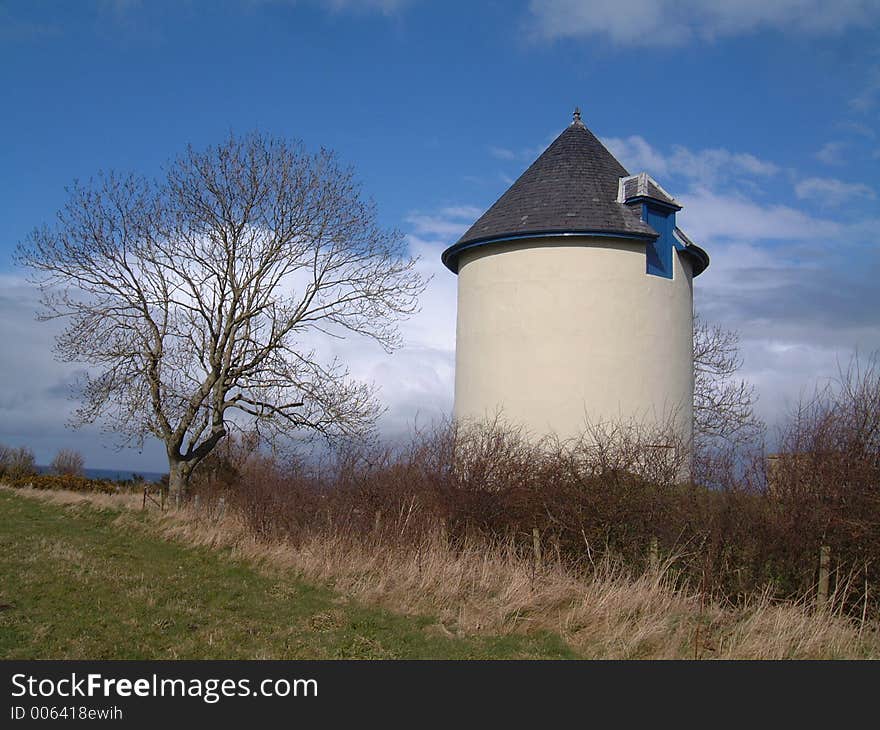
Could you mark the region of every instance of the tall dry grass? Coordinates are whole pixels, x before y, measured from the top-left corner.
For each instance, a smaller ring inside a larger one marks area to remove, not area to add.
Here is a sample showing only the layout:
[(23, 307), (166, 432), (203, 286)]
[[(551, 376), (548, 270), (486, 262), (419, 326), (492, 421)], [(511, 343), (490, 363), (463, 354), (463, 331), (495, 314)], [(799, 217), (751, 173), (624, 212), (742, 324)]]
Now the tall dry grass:
[[(343, 530), (306, 530), (293, 540), (256, 535), (246, 515), (233, 509), (221, 514), (217, 504), (200, 500), (198, 510), (192, 502), (178, 510), (148, 512), (147, 529), (189, 545), (228, 549), (233, 557), (248, 561), (263, 569), (293, 571), (305, 579), (330, 585), (344, 598), (381, 605), (397, 612), (437, 616), (437, 632), (457, 633), (546, 631), (557, 632), (586, 658), (671, 658), (782, 659), (879, 657), (880, 645), (875, 624), (860, 624), (842, 614), (840, 601), (824, 613), (813, 610), (808, 601), (778, 601), (765, 591), (736, 606), (700, 591), (677, 577), (670, 561), (637, 573), (605, 555), (589, 573), (576, 572), (557, 556), (547, 555), (539, 568), (514, 542), (465, 540), (454, 544), (442, 528), (424, 532), (416, 542), (391, 542), (382, 536), (393, 530), (400, 532), (414, 515), (398, 514), (371, 536)], [(144, 524), (134, 513), (142, 504), (134, 495), (97, 495), (57, 491), (23, 490), (30, 496), (65, 505), (83, 504), (120, 509), (119, 527), (130, 530)]]

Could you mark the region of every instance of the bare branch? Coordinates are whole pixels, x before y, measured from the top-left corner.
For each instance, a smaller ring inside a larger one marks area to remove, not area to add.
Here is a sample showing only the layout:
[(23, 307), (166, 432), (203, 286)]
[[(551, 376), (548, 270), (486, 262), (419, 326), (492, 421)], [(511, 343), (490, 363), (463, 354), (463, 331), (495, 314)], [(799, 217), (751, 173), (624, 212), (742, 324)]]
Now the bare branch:
[(755, 390), (753, 386), (735, 376), (741, 366), (738, 334), (717, 325), (710, 325), (695, 315), (693, 344), (694, 350), (694, 421), (696, 440), (703, 444), (714, 441), (722, 441), (732, 444), (746, 441), (753, 438), (763, 430), (763, 423), (754, 415)]

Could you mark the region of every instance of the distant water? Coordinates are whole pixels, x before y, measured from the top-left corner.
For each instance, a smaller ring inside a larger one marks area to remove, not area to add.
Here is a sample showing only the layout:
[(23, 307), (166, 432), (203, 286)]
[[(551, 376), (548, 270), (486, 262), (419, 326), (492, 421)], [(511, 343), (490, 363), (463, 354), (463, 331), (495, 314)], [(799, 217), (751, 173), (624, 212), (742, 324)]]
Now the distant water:
[[(127, 481), (132, 479), (136, 476), (144, 479), (149, 482), (158, 482), (164, 475), (163, 473), (143, 471), (136, 471), (86, 468), (84, 471), (85, 476), (92, 479), (99, 479), (115, 481)], [(37, 468), (39, 473), (52, 473), (51, 466), (38, 466)]]

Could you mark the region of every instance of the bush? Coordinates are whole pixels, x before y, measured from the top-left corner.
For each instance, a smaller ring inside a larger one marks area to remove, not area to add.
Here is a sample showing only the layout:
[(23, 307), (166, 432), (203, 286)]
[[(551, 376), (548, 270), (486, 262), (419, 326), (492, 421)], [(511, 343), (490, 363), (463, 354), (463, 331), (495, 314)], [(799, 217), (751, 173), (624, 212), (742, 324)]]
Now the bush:
[(35, 459), (33, 452), (26, 447), (14, 448), (9, 448), (0, 446), (0, 477), (10, 481), (36, 474)]
[(76, 451), (68, 449), (62, 449), (56, 455), (51, 464), (52, 471), (57, 475), (78, 476), (82, 476), (84, 471), (84, 459), (80, 453)]
[[(854, 360), (835, 387), (827, 388), (799, 407), (782, 434), (782, 449), (770, 461), (767, 477), (769, 497), (778, 507), (778, 520), (786, 525), (788, 541), (777, 550), (788, 562), (809, 560), (814, 565), (820, 544), (831, 547), (837, 588), (843, 591), (851, 583), (849, 601), (854, 606), (864, 604), (866, 590), (878, 606), (877, 594), (880, 587), (880, 563), (875, 559), (880, 553), (880, 371), (875, 357), (862, 367)], [(814, 570), (802, 571), (802, 582), (812, 583)]]
[[(869, 580), (868, 596), (880, 595), (880, 567), (869, 560), (880, 553), (880, 506), (877, 434), (880, 430), (880, 407), (875, 430), (862, 406), (872, 400), (862, 387), (858, 396), (842, 400), (829, 399), (792, 423), (783, 442), (783, 456), (769, 472), (762, 453), (746, 460), (742, 454), (701, 454), (698, 481), (680, 482), (680, 464), (656, 458), (657, 437), (630, 427), (593, 432), (579, 443), (532, 443), (520, 433), (497, 424), (443, 427), (416, 436), (408, 447), (396, 451), (348, 447), (319, 462), (283, 464), (260, 451), (254, 439), (231, 439), (193, 474), (192, 490), (210, 500), (223, 495), (246, 519), (256, 535), (300, 542), (317, 534), (349, 533), (362, 539), (418, 548), (427, 534), (441, 529), (451, 544), (511, 544), (525, 556), (531, 553), (535, 528), (546, 553), (580, 571), (589, 571), (605, 557), (623, 562), (638, 572), (650, 564), (650, 545), (656, 540), (660, 561), (670, 560), (672, 571), (692, 585), (739, 603), (764, 590), (779, 598), (801, 598), (815, 590), (820, 544), (832, 546), (840, 604), (860, 613), (864, 603), (864, 580)], [(850, 596), (845, 596), (848, 575), (857, 574)], [(880, 397), (879, 378), (872, 386)]]
[(78, 492), (95, 492), (107, 494), (122, 492), (122, 485), (111, 481), (92, 479), (80, 476), (49, 474), (31, 474), (8, 480), (9, 485), (16, 488), (31, 488), (43, 490), (64, 490)]

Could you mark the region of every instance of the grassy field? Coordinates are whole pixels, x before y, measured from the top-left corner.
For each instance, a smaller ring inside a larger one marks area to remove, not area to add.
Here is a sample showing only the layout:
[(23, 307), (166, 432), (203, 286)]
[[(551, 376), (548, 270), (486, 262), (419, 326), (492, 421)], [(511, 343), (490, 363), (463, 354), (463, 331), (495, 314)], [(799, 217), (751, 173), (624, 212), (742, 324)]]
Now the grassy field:
[(297, 578), (291, 571), (259, 569), (249, 562), (235, 559), (227, 549), (189, 547), (151, 533), (137, 523), (149, 518), (128, 510), (123, 521), (119, 510), (86, 505), (60, 506), (2, 489), (0, 493), (0, 658), (53, 659), (268, 658), (567, 658), (574, 653), (559, 635), (544, 631), (524, 634), (454, 636), (433, 617), (400, 615), (353, 601)]
[(398, 544), (320, 525), (294, 545), (282, 538), (257, 538), (243, 515), (230, 510), (219, 517), (213, 507), (141, 511), (141, 499), (132, 494), (104, 494), (0, 487), (0, 658), (451, 658), (769, 659), (880, 658), (880, 627), (827, 611), (816, 611), (809, 599), (795, 602), (774, 601), (764, 593), (736, 606), (704, 594), (677, 580), (667, 566), (635, 575), (614, 562), (599, 562), (591, 574), (573, 573), (564, 563), (547, 559), (539, 571), (531, 560), (502, 544), (469, 543), (450, 545), (440, 531), (415, 544)]

